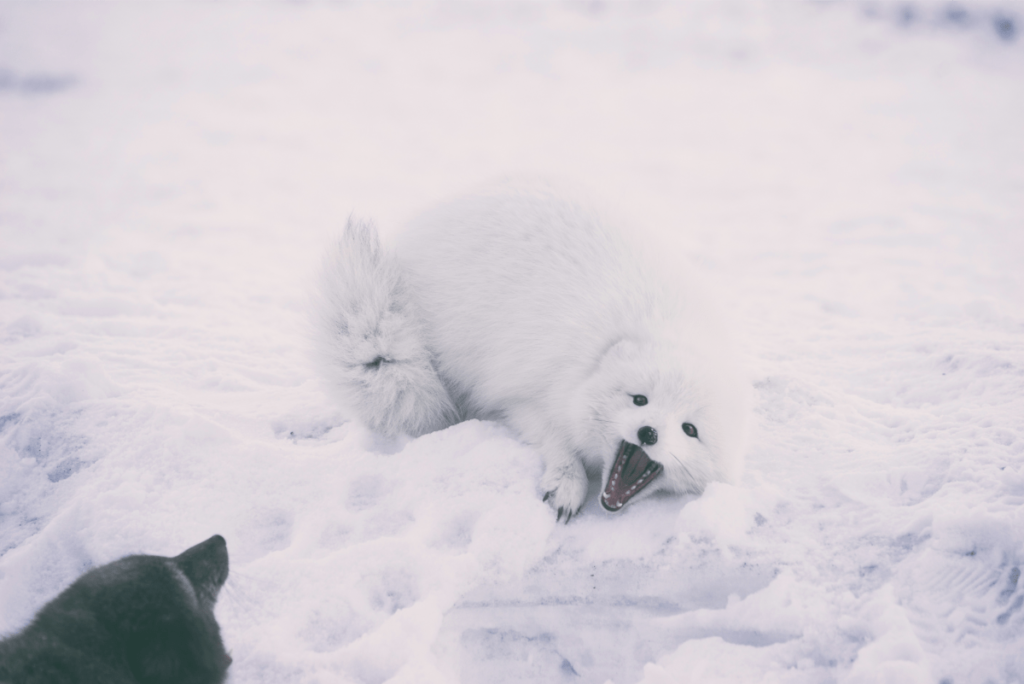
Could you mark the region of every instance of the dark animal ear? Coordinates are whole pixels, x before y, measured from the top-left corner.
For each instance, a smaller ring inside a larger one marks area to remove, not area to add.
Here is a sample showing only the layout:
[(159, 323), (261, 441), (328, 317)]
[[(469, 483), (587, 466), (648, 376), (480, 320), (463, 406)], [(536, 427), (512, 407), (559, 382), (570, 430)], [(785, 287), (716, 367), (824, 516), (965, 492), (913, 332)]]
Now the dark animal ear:
[(211, 604), (215, 601), (220, 588), (227, 579), (229, 568), (228, 554), (224, 538), (219, 535), (215, 535), (205, 541), (190, 548), (171, 560), (188, 578), (198, 594)]
[(129, 637), (126, 646), (126, 654), (131, 671), (139, 684), (220, 684), (223, 680), (231, 659), (224, 649), (216, 623), (211, 616), (207, 620), (194, 618), (161, 621)]

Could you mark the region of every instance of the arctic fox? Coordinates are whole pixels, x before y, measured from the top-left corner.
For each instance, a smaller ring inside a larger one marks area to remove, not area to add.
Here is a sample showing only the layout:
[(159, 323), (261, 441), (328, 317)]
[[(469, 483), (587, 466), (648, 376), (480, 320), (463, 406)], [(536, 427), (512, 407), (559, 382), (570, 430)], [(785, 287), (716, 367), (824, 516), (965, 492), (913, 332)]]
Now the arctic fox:
[(503, 421), (540, 452), (546, 465), (540, 488), (566, 523), (582, 507), (588, 488), (587, 469), (602, 471), (601, 503), (607, 511), (619, 511), (627, 502), (660, 490), (700, 493), (710, 481), (734, 481), (740, 471), (747, 410), (747, 389), (716, 307), (681, 273), (686, 267), (671, 245), (651, 246), (643, 233), (628, 234), (574, 197), (535, 183), (500, 185), (444, 205), (414, 221), (391, 252), (382, 247), (372, 224), (351, 218), (340, 241), (325, 257), (317, 315), (318, 355), (328, 383), (351, 412), (379, 433), (420, 435), (471, 417)]

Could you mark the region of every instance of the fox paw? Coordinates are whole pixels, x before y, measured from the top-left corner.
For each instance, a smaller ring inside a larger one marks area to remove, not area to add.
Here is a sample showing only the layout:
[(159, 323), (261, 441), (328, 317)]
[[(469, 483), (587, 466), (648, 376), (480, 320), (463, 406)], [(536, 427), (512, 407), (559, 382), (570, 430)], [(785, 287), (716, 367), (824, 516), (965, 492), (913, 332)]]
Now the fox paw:
[(559, 468), (548, 468), (540, 484), (545, 492), (543, 500), (550, 503), (557, 512), (557, 520), (561, 521), (564, 515), (566, 523), (577, 514), (582, 506), (586, 496), (588, 482), (586, 474), (580, 463), (576, 462)]

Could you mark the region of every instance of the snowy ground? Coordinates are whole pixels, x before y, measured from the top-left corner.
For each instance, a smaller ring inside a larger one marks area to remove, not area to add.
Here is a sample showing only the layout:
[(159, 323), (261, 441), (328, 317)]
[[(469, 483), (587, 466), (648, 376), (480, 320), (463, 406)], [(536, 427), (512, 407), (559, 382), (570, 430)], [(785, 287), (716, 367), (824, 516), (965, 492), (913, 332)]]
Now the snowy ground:
[[(217, 612), (233, 656), (230, 682), (906, 682), (1024, 682), (1024, 205), (1024, 8), (1018, 5), (588, 4), (470, 5), (75, 3), (0, 4), (0, 634), (17, 630), (48, 599), (87, 568), (135, 552), (172, 555), (216, 532), (227, 537), (233, 567)], [(535, 171), (586, 184), (636, 222), (636, 239), (660, 239), (726, 292), (747, 332), (757, 422), (741, 486), (713, 486), (700, 498), (656, 498), (607, 515), (593, 499), (569, 526), (558, 525), (537, 491), (540, 460), (500, 425), (471, 422), (412, 441), (386, 442), (346, 420), (328, 400), (307, 359), (307, 293), (323, 247), (352, 210), (375, 217), (385, 231), (436, 200), (506, 172)]]

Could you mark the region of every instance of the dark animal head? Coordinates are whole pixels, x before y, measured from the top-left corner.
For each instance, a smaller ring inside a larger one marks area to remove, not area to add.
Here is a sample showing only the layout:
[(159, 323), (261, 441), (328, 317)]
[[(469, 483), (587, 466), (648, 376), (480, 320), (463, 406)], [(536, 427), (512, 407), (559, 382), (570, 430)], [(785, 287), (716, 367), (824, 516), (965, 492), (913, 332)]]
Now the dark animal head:
[(217, 596), (228, 575), (228, 557), (225, 539), (216, 535), (173, 558), (154, 556), (131, 556), (89, 572), (67, 591), (67, 599), (94, 612), (97, 621), (118, 641), (123, 643), (125, 657), (132, 672), (139, 684), (220, 684), (232, 659), (225, 651), (213, 610)]

